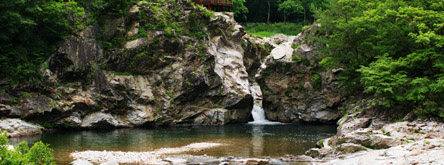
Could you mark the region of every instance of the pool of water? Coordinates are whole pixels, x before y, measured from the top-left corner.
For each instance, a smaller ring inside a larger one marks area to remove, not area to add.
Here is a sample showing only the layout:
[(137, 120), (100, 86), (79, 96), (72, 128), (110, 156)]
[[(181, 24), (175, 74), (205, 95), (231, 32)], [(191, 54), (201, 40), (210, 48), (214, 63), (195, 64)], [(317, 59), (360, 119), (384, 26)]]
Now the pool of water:
[(121, 151), (151, 151), (159, 148), (172, 147), (178, 147), (197, 142), (217, 142), (226, 144), (220, 147), (213, 148), (198, 152), (191, 152), (185, 154), (198, 155), (208, 154), (208, 156), (225, 157), (229, 156), (240, 157), (257, 157), (261, 158), (278, 157), (288, 154), (298, 155), (303, 153), (310, 148), (315, 147), (315, 144), (318, 140), (332, 136), (336, 133), (336, 126), (332, 125), (287, 124), (273, 125), (266, 125), (234, 124), (236, 125), (216, 126), (176, 127), (145, 129), (138, 128), (134, 129), (96, 130), (60, 131), (35, 137), (30, 137), (23, 139), (11, 139), (12, 144), (25, 140), (31, 143), (40, 140), (49, 144), (54, 151), (54, 156), (58, 164), (67, 164), (73, 160), (68, 157), (70, 153), (76, 151), (94, 150)]

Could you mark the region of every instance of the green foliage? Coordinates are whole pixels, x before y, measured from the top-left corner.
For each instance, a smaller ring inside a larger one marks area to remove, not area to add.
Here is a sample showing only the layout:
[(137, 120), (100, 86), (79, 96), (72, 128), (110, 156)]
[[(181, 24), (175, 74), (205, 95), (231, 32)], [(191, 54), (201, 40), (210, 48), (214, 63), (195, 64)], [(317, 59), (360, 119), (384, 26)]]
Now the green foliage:
[(286, 0), (279, 4), (278, 11), (279, 11), (283, 12), (284, 16), (284, 22), (286, 22), (287, 16), (291, 14), (295, 14), (303, 12), (304, 9), (300, 1), (298, 0)]
[(313, 74), (310, 79), (310, 80), (312, 84), (314, 89), (320, 89), (322, 84), (322, 80), (319, 74)]
[(124, 16), (127, 14), (128, 10), (136, 1), (134, 0), (76, 0), (79, 4), (90, 12), (88, 17), (92, 18), (91, 20), (95, 21), (98, 19), (103, 19), (103, 17), (107, 17), (109, 16), (113, 18)]
[(25, 1), (23, 0), (17, 1), (0, 1), (0, 64), (1, 75), (16, 81), (24, 81), (32, 79), (36, 79), (40, 77), (39, 69), (41, 64), (55, 49), (56, 44), (60, 41), (73, 33), (82, 29), (82, 16), (84, 15), (83, 8), (78, 6), (75, 1), (57, 1), (53, 0), (47, 1), (29, 0)]
[(298, 56), (293, 53), (292, 56), (292, 61), (299, 63), (302, 62), (302, 59)]
[(304, 22), (305, 25), (309, 24), (314, 21), (313, 13), (317, 9), (324, 9), (326, 0), (247, 0), (244, 4), (245, 7), (248, 8), (249, 12), (245, 14), (248, 20), (236, 19), (237, 21), (246, 22), (266, 22), (269, 17), (270, 22), (280, 22), (284, 21), (285, 17), (289, 20), (293, 22)]
[(246, 0), (233, 0), (233, 4), (232, 11), (234, 14), (235, 20), (240, 21), (246, 21), (247, 19), (247, 18), (246, 14), (248, 13), (248, 9), (244, 4)]
[(292, 35), (296, 35), (300, 33), (303, 25), (299, 23), (285, 23), (287, 24), (281, 23), (266, 24), (264, 23), (246, 23), (248, 24), (243, 24), (244, 28), (246, 29), (247, 33), (260, 37), (269, 37), (278, 34)]
[(0, 165), (11, 165), (30, 164), (32, 165), (37, 164), (41, 164), (50, 165), (55, 164), (53, 157), (53, 150), (49, 148), (49, 145), (42, 142), (38, 142), (34, 144), (31, 148), (28, 148), (27, 142), (21, 142), (18, 146), (14, 147), (14, 150), (8, 150), (9, 143), (8, 145), (8, 139), (5, 132), (0, 135), (0, 159), (1, 157)]
[(342, 74), (343, 79), (350, 84), (361, 82), (366, 93), (375, 93), (377, 97), (381, 98), (381, 104), (387, 107), (402, 105), (409, 108), (414, 107), (417, 114), (424, 117), (435, 116), (444, 116), (443, 104), (444, 84), (444, 35), (444, 13), (443, 2), (437, 0), (425, 1), (419, 0), (407, 1), (403, 0), (395, 1), (365, 0), (366, 1), (346, 0), (335, 1), (331, 0), (329, 6), (329, 10), (319, 13), (319, 21), (322, 25), (323, 32), (329, 36), (320, 40), (328, 45), (325, 52), (330, 57), (320, 62), (320, 65), (329, 66), (340, 66), (346, 69)]

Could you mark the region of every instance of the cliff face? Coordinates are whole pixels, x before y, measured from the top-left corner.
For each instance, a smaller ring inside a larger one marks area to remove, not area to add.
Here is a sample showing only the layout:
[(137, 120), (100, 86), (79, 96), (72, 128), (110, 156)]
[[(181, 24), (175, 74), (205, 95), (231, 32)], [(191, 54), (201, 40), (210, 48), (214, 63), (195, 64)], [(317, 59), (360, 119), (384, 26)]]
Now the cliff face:
[[(235, 22), (231, 14), (217, 13), (213, 14), (203, 9), (184, 4), (158, 3), (140, 3), (131, 8), (127, 17), (107, 20), (102, 24), (96, 24), (89, 26), (78, 35), (65, 40), (48, 60), (48, 68), (44, 70), (44, 82), (50, 85), (44, 87), (44, 92), (25, 92), (20, 90), (16, 91), (18, 99), (10, 105), (6, 102), (1, 112), (8, 117), (18, 117), (40, 123), (46, 126), (92, 128), (115, 127), (127, 127), (151, 125), (217, 125), (249, 121), (253, 102), (249, 89), (248, 73), (244, 63), (242, 43), (246, 43), (242, 38), (245, 34), (242, 27)], [(105, 49), (99, 38), (109, 41), (123, 40), (120, 45), (113, 44)], [(2, 98), (12, 97), (9, 92), (2, 94)], [(164, 20), (171, 21), (159, 28)], [(166, 25), (171, 23), (175, 26)]]
[(326, 123), (334, 121), (340, 117), (337, 108), (344, 100), (341, 88), (338, 88), (338, 81), (335, 75), (340, 72), (340, 69), (329, 70), (321, 68), (318, 63), (322, 60), (323, 56), (318, 49), (322, 45), (309, 37), (317, 36), (319, 25), (314, 25), (297, 36), (286, 37), (282, 35), (277, 35), (266, 39), (266, 42), (274, 47), (270, 53), (265, 59), (257, 75), (257, 80), (261, 87), (263, 95), (263, 105), (268, 119), (283, 122), (321, 122)]
[[(36, 84), (11, 88), (0, 94), (0, 111), (3, 116), (10, 118), (19, 118), (39, 123), (46, 127), (100, 128), (146, 126), (157, 125), (221, 125), (229, 123), (244, 123), (250, 120), (254, 99), (263, 99), (267, 118), (284, 122), (324, 122), (335, 121), (339, 116), (335, 107), (343, 100), (338, 91), (333, 71), (318, 71), (317, 64), (322, 56), (315, 50), (319, 44), (306, 42), (308, 33), (314, 33), (315, 29), (310, 29), (296, 37), (278, 37), (262, 39), (246, 35), (243, 28), (235, 22), (231, 13), (216, 13), (212, 14), (204, 9), (184, 4), (174, 3), (140, 3), (133, 6), (124, 18), (107, 19), (102, 23), (89, 25), (80, 33), (65, 40), (47, 61), (47, 67), (42, 70), (44, 84)], [(253, 98), (250, 88), (258, 85), (256, 81), (261, 85), (263, 96), (260, 91)]]

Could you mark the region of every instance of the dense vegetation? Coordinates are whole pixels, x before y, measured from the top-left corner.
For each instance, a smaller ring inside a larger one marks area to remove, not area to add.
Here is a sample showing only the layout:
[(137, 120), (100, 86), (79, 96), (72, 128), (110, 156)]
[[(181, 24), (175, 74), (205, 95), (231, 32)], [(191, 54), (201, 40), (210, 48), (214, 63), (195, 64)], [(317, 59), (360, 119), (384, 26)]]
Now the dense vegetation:
[(1, 77), (6, 76), (14, 78), (16, 80), (22, 80), (32, 78), (37, 78), (39, 75), (39, 68), (42, 63), (55, 48), (55, 44), (73, 32), (82, 28), (80, 24), (83, 13), (83, 9), (74, 1), (63, 2), (55, 1), (22, 0), (18, 1), (0, 1), (0, 61)]
[[(113, 0), (107, 1), (103, 0), (89, 1), (83, 0), (71, 1), (46, 0), (48, 1), (30, 0), (0, 1), (0, 61), (1, 77), (7, 77), (16, 82), (21, 82), (29, 80), (37, 80), (40, 76), (40, 68), (48, 66), (44, 62), (55, 49), (57, 44), (65, 38), (82, 30), (87, 25), (95, 22), (96, 18), (101, 18), (105, 15), (117, 16), (125, 14), (129, 6), (133, 2), (129, 0), (122, 1), (118, 0)], [(91, 12), (86, 16), (91, 19), (85, 19), (85, 7)]]
[(328, 45), (325, 52), (329, 56), (320, 63), (326, 66), (342, 67), (346, 70), (342, 74), (343, 81), (350, 86), (354, 84), (361, 85), (354, 91), (360, 91), (359, 88), (367, 93), (374, 94), (380, 100), (380, 104), (388, 108), (401, 107), (408, 110), (414, 109), (417, 115), (424, 117), (435, 116), (444, 117), (444, 53), (444, 5), (442, 0), (399, 0), (393, 1), (371, 0), (331, 0), (328, 6), (328, 10), (319, 13), (318, 21), (322, 26), (327, 36), (321, 40)]
[(240, 22), (262, 22), (266, 23), (275, 22), (283, 22), (287, 21), (296, 22), (301, 22), (307, 25), (314, 21), (313, 13), (317, 9), (325, 7), (326, 0), (245, 0), (234, 0), (234, 2), (239, 1), (246, 1), (242, 4), (248, 9), (236, 15), (236, 20)]
[(235, 19), (243, 25), (249, 34), (261, 37), (269, 37), (276, 34), (296, 35), (300, 32), (302, 27), (313, 23), (315, 21), (313, 14), (316, 10), (321, 9), (325, 7), (326, 0), (246, 0), (235, 0), (233, 11), (235, 14)]
[(14, 147), (13, 150), (8, 149), (9, 145), (8, 138), (5, 131), (4, 133), (0, 133), (0, 165), (40, 165), (44, 164), (46, 165), (55, 164), (53, 157), (53, 151), (48, 147), (50, 146), (41, 142), (34, 143), (31, 148), (28, 147), (28, 143), (25, 141), (21, 142), (19, 145)]

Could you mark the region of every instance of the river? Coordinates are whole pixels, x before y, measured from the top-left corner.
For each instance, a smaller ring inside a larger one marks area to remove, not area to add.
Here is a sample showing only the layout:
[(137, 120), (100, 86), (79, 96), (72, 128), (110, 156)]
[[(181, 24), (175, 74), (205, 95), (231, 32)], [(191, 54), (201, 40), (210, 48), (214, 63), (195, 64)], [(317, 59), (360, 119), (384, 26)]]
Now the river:
[(144, 129), (138, 128), (134, 129), (94, 130), (83, 130), (59, 131), (51, 133), (46, 133), (40, 136), (31, 137), (19, 139), (10, 139), (15, 142), (26, 140), (32, 143), (39, 140), (49, 144), (54, 151), (54, 156), (58, 164), (66, 164), (72, 161), (69, 157), (70, 153), (76, 151), (94, 150), (121, 151), (151, 151), (155, 149), (167, 147), (178, 147), (197, 142), (219, 142), (227, 145), (206, 150), (202, 152), (187, 153), (185, 154), (198, 155), (208, 154), (208, 156), (225, 157), (229, 156), (242, 157), (257, 157), (261, 158), (274, 157), (279, 157), (288, 154), (302, 154), (308, 149), (315, 146), (316, 142), (321, 139), (334, 135), (336, 132), (336, 126), (332, 125), (287, 124), (270, 125), (234, 124), (223, 126), (206, 126), (184, 127), (162, 127), (150, 129)]

